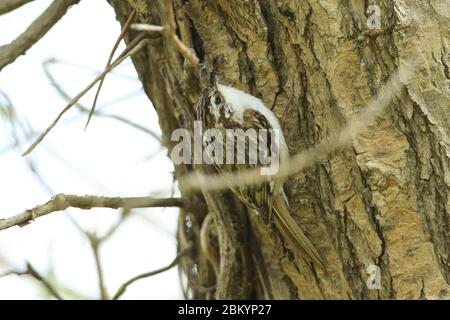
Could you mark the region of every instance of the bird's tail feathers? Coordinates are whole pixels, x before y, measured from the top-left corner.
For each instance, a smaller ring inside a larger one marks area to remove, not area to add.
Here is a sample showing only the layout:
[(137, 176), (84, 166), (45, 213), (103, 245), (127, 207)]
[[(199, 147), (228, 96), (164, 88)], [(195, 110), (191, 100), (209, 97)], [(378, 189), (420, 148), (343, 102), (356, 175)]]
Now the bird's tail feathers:
[(276, 197), (273, 202), (273, 208), (275, 218), (275, 222), (282, 235), (295, 249), (300, 251), (307, 259), (319, 266), (322, 270), (326, 271), (325, 265), (320, 255), (312, 243), (308, 239), (290, 214), (286, 200), (281, 197)]

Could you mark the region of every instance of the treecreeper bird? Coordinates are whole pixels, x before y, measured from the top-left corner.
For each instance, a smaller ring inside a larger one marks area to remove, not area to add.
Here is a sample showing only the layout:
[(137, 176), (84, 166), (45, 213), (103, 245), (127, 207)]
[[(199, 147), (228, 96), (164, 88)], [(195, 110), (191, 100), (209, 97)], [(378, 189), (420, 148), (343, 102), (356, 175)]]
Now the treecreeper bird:
[[(230, 146), (229, 141), (222, 145), (224, 151), (220, 156), (212, 154), (210, 163), (214, 166), (219, 174), (227, 173), (248, 168), (253, 168), (258, 166), (267, 168), (267, 158), (277, 159), (280, 168), (289, 160), (289, 151), (278, 120), (274, 113), (259, 99), (253, 96), (235, 88), (215, 83), (204, 90), (201, 94), (196, 107), (197, 120), (201, 122), (204, 133), (211, 129), (219, 131), (224, 138), (234, 137), (233, 150), (227, 150)], [(264, 222), (269, 223), (273, 221), (283, 237), (295, 251), (324, 270), (325, 266), (317, 250), (305, 235), (291, 215), (288, 201), (283, 188), (283, 180), (277, 177), (268, 175), (266, 182), (251, 185), (230, 187), (233, 193), (248, 207), (249, 211), (259, 215)], [(257, 145), (258, 154), (266, 159), (265, 164), (255, 163), (250, 151), (253, 145)], [(245, 141), (235, 135), (231, 135), (230, 130), (246, 132), (250, 129), (256, 131), (257, 135), (245, 135)], [(214, 139), (204, 137), (204, 144), (217, 143), (217, 135)], [(239, 142), (246, 144), (244, 149), (238, 149)], [(265, 136), (258, 133), (266, 130)], [(230, 151), (232, 156), (231, 162), (228, 156)], [(224, 154), (228, 155), (226, 160), (222, 159)], [(246, 162), (241, 160), (244, 155)]]

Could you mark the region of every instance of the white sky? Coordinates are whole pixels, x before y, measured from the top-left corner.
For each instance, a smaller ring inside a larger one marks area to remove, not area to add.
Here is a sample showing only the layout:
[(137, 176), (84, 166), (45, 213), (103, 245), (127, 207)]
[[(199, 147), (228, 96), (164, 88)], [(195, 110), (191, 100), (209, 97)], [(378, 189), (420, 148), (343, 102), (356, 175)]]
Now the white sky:
[[(164, 150), (155, 157), (148, 158), (158, 150), (158, 143), (149, 135), (114, 120), (94, 116), (87, 131), (83, 132), (86, 116), (75, 109), (70, 110), (30, 157), (44, 179), (55, 193), (90, 194), (132, 196), (148, 195), (158, 191), (167, 196), (171, 188), (171, 164)], [(8, 95), (22, 120), (26, 119), (39, 134), (54, 118), (65, 105), (65, 101), (56, 93), (43, 72), (42, 62), (49, 58), (55, 58), (67, 62), (53, 65), (50, 69), (62, 87), (73, 96), (83, 89), (104, 65), (120, 29), (112, 8), (103, 0), (84, 1), (70, 9), (66, 16), (34, 47), (0, 72), (0, 90)], [(89, 298), (99, 298), (99, 293), (93, 257), (88, 241), (79, 234), (64, 213), (52, 213), (23, 228), (13, 228), (0, 232), (0, 274), (12, 268), (23, 270), (27, 260), (43, 275), (53, 269), (57, 282)], [(175, 232), (178, 212), (173, 209), (138, 210), (100, 250), (108, 292), (111, 296), (123, 282), (135, 275), (162, 267), (171, 262), (176, 252)], [(47, 201), (50, 195), (31, 172), (21, 154), (31, 141), (24, 141), (20, 147), (0, 154), (0, 218), (5, 218)], [(153, 108), (143, 91), (130, 61), (126, 61), (113, 75), (108, 75), (97, 107), (127, 118), (159, 133), (157, 118)], [(123, 299), (170, 299), (182, 297), (176, 267), (167, 272), (131, 285), (124, 295)], [(8, 43), (24, 30), (52, 1), (48, 0), (37, 0), (12, 13), (0, 17), (0, 45)], [(27, 277), (9, 276), (0, 278), (0, 299), (28, 299), (43, 298), (42, 291), (34, 280)], [(103, 232), (119, 217), (117, 211), (99, 209), (87, 211), (73, 209), (66, 211), (87, 230)], [(12, 143), (10, 125), (0, 117), (0, 150)], [(80, 101), (90, 108), (94, 91)], [(0, 95), (0, 104), (5, 102)], [(129, 99), (119, 99), (131, 95)]]

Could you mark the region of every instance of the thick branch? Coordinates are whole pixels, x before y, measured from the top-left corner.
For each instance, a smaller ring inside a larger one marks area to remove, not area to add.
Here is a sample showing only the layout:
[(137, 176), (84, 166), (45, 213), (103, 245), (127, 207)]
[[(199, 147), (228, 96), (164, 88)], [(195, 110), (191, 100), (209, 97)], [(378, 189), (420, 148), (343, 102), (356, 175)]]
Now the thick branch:
[(45, 204), (39, 205), (32, 209), (6, 219), (0, 219), (0, 231), (15, 226), (22, 226), (37, 218), (48, 214), (52, 212), (61, 211), (71, 207), (83, 209), (102, 208), (113, 208), (111, 209), (126, 208), (128, 209), (133, 208), (161, 207), (185, 207), (189, 205), (189, 200), (184, 198), (162, 198), (140, 197), (110, 197), (87, 195), (83, 196), (58, 194)]
[(45, 35), (65, 14), (70, 6), (78, 3), (81, 0), (59, 0), (53, 2), (46, 10), (43, 14), (36, 19), (21, 35), (12, 42), (10, 44), (0, 47), (0, 71), (7, 65), (15, 61), (19, 56), (23, 54)]
[(29, 2), (34, 1), (32, 0), (2, 0), (2, 2), (0, 2), (0, 15), (10, 12), (24, 5)]

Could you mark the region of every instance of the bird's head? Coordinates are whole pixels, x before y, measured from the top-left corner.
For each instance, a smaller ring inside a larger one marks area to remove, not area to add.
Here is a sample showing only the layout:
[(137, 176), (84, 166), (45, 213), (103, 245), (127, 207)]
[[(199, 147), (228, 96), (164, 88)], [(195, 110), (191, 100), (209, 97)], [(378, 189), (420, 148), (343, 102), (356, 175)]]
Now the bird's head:
[(216, 127), (219, 123), (223, 124), (231, 120), (234, 112), (233, 107), (227, 100), (227, 95), (221, 90), (224, 86), (218, 84), (215, 85), (207, 88), (202, 92), (196, 107), (197, 119), (203, 122), (206, 127)]

